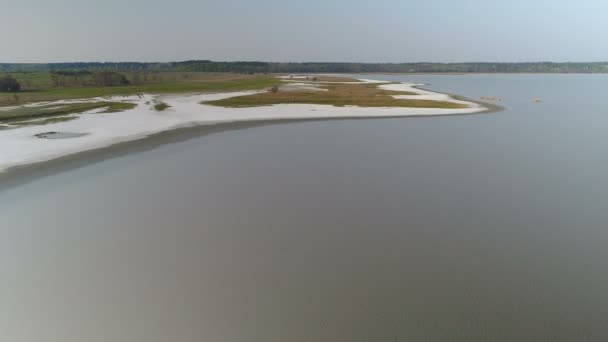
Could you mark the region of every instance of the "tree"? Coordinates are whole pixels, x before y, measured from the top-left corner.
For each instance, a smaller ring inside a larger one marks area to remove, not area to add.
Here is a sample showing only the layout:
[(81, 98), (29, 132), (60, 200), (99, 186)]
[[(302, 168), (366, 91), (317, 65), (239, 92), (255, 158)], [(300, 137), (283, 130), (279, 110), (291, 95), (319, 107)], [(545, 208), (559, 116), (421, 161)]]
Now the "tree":
[(131, 84), (128, 80), (124, 75), (113, 72), (105, 71), (103, 72), (97, 72), (92, 75), (92, 81), (94, 85), (107, 87), (108, 86), (119, 86)]
[(21, 86), (19, 82), (16, 79), (9, 75), (5, 75), (7, 76), (0, 77), (0, 92), (18, 92), (21, 90)]

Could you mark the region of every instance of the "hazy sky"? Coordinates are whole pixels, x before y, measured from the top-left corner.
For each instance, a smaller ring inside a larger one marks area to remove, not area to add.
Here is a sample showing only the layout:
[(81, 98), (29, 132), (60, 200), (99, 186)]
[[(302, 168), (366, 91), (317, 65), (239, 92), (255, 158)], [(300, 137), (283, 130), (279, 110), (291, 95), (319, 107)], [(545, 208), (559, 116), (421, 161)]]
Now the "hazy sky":
[(430, 61), (443, 62), (480, 61), (608, 61), (608, 1), (602, 0), (411, 0), (380, 0), (370, 1), (348, 0), (164, 0), (0, 0), (3, 32), (0, 48), (0, 62), (117, 61), (169, 61), (195, 59), (230, 60), (398, 62)]

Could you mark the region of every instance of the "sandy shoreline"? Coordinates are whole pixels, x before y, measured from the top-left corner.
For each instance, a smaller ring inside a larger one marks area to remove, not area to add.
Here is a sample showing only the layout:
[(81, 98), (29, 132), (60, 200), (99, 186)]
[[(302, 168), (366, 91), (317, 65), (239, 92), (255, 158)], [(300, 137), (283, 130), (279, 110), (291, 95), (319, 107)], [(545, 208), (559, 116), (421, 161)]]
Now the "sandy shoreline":
[[(120, 113), (104, 114), (83, 114), (76, 120), (40, 126), (32, 126), (0, 131), (0, 180), (4, 181), (14, 174), (31, 173), (38, 168), (43, 174), (54, 168), (51, 164), (44, 166), (45, 162), (75, 160), (95, 154), (117, 153), (119, 149), (130, 150), (136, 146), (156, 146), (154, 140), (161, 141), (164, 137), (171, 136), (173, 140), (178, 136), (199, 136), (212, 132), (278, 123), (313, 120), (404, 117), (413, 116), (464, 115), (489, 112), (497, 109), (484, 103), (450, 98), (453, 102), (470, 104), (471, 108), (455, 109), (423, 108), (384, 108), (338, 107), (322, 105), (301, 105), (297, 104), (242, 108), (226, 108), (199, 104), (199, 102), (253, 93), (251, 92), (236, 92), (232, 93), (171, 95), (162, 96), (148, 95), (111, 98), (115, 100), (137, 103), (137, 107)], [(422, 98), (444, 101), (449, 95), (422, 89), (416, 84), (403, 83), (380, 86), (391, 90), (414, 91)], [(88, 133), (73, 139), (41, 139), (34, 136), (44, 132)], [(150, 105), (155, 100), (161, 100), (172, 106), (168, 110), (160, 112), (153, 110)], [(107, 156), (100, 159), (112, 158)]]

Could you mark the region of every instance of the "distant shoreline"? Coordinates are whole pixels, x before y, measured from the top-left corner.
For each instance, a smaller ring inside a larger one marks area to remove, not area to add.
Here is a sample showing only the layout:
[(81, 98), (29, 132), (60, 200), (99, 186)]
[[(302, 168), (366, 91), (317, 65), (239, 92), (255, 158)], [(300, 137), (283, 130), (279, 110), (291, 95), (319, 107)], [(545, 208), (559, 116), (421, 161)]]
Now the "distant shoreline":
[(79, 62), (57, 63), (0, 63), (0, 71), (7, 72), (37, 72), (85, 70), (92, 71), (145, 72), (149, 71), (172, 72), (222, 72), (245, 73), (313, 73), (327, 72), (352, 73), (374, 72), (383, 73), (393, 72), (400, 73), (418, 72), (427, 73), (448, 73), (452, 72), (461, 73), (516, 73), (520, 72), (549, 73), (608, 73), (608, 61), (588, 62), (550, 62), (544, 61), (522, 62), (459, 62), (453, 63), (425, 62), (382, 62), (376, 63), (354, 62), (281, 62), (255, 61), (228, 61), (190, 60), (188, 61), (156, 62)]

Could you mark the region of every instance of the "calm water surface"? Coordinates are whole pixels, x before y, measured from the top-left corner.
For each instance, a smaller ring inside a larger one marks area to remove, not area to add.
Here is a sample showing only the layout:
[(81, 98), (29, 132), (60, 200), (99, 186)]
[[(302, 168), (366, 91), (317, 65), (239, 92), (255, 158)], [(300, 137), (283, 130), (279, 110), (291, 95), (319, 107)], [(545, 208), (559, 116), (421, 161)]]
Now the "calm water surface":
[(44, 342), (345, 341), (604, 341), (608, 334), (608, 75), (478, 75), (474, 76), (373, 76), (380, 79), (429, 83), (431, 89), (459, 93), (473, 98), (499, 96), (508, 110), (499, 113), (471, 116), (308, 122), (252, 128), (209, 135), (59, 173), (0, 191), (0, 340), (14, 342)]

